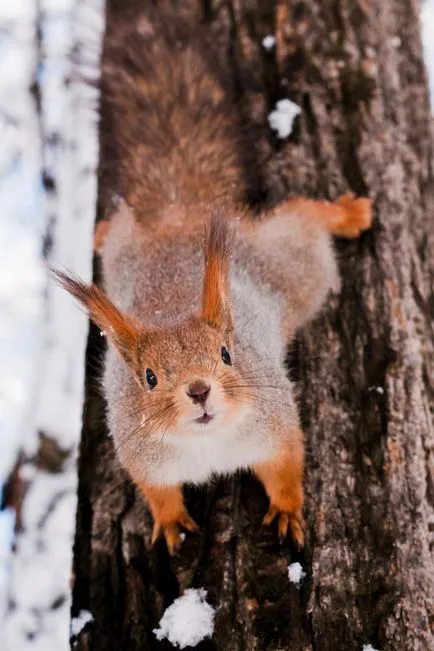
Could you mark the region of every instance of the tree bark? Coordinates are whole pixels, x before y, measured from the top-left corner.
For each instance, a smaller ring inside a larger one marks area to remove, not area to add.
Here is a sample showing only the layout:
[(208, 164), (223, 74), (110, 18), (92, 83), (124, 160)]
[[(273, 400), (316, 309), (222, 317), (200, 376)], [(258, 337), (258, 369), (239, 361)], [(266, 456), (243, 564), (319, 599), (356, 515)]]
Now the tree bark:
[[(433, 422), (434, 368), (434, 259), (433, 137), (419, 26), (419, 3), (413, 0), (230, 0), (223, 2), (173, 2), (173, 21), (181, 13), (190, 20), (207, 23), (224, 54), (230, 58), (241, 109), (258, 130), (261, 179), (254, 190), (266, 191), (270, 202), (294, 193), (331, 199), (348, 190), (374, 198), (375, 226), (359, 240), (337, 244), (343, 288), (332, 295), (320, 317), (300, 334), (289, 354), (289, 372), (297, 381), (308, 454), (305, 480), (308, 545), (301, 555), (288, 544), (279, 546), (275, 532), (260, 527), (267, 503), (260, 485), (248, 475), (187, 491), (188, 510), (201, 527), (200, 535), (188, 535), (178, 556), (171, 561), (163, 545), (151, 548), (151, 522), (141, 499), (114, 458), (113, 447), (103, 424), (103, 401), (93, 386), (98, 374), (93, 367), (102, 354), (100, 337), (92, 330), (88, 350), (88, 378), (84, 428), (81, 447), (73, 613), (88, 607), (96, 621), (75, 640), (74, 649), (99, 651), (173, 648), (169, 643), (157, 642), (152, 632), (164, 610), (185, 587), (204, 587), (217, 611), (214, 636), (196, 648), (222, 650), (353, 650), (369, 643), (381, 651), (434, 649), (434, 539)], [(287, 96), (303, 108), (291, 137), (284, 141), (274, 139), (266, 119), (276, 100)], [(124, 21), (137, 20), (148, 4), (139, 0), (109, 0), (107, 12), (108, 31)], [(287, 565), (299, 560), (308, 575), (300, 591), (287, 580)], [(110, 120), (102, 97), (104, 139), (101, 149), (101, 163), (114, 152), (110, 137)], [(268, 34), (276, 35), (276, 47), (267, 51), (261, 41)], [(110, 188), (100, 187), (102, 209)]]

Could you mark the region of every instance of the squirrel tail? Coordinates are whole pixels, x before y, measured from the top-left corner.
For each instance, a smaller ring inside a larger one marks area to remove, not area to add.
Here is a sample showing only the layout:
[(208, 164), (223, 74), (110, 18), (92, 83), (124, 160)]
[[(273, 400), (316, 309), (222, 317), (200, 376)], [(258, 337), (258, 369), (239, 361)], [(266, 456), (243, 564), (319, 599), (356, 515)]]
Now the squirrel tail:
[(103, 115), (101, 131), (105, 144), (104, 131), (110, 135), (111, 149), (105, 157), (108, 162), (102, 171), (104, 178), (102, 186), (122, 196), (133, 209), (136, 219), (147, 221), (165, 214), (174, 205), (186, 213), (191, 213), (192, 207), (240, 195), (245, 191), (237, 142), (240, 127), (233, 95), (225, 70), (228, 66), (218, 59), (209, 30), (200, 26), (195, 32), (181, 20), (164, 20), (164, 12), (146, 12), (139, 24), (109, 25), (106, 40), (102, 84), (107, 110)]

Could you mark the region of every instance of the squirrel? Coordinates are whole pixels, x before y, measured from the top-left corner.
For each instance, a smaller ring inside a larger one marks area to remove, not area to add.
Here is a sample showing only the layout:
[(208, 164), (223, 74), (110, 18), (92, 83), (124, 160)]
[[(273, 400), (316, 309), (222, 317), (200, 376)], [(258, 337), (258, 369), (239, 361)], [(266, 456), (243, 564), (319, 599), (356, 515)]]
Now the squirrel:
[(241, 129), (235, 101), (231, 99), (218, 61), (200, 30), (194, 34), (157, 14), (152, 22), (144, 17), (127, 27), (114, 27), (108, 37), (102, 87), (112, 122), (113, 158), (110, 162), (114, 189), (122, 198), (97, 235), (102, 263), (104, 289), (57, 270), (57, 281), (79, 302), (109, 341), (103, 383), (109, 429), (120, 461), (148, 504), (154, 520), (152, 542), (163, 535), (171, 554), (179, 550), (181, 527), (193, 532), (198, 528), (183, 503), (183, 484), (204, 484), (214, 476), (244, 469), (252, 471), (263, 485), (270, 503), (263, 522), (268, 525), (276, 520), (280, 538), (290, 535), (300, 548), (304, 545), (303, 493), (304, 443), (294, 391), (284, 363), (287, 347), (297, 331), (316, 316), (338, 276), (332, 237), (355, 238), (372, 225), (371, 199), (347, 194), (332, 202), (294, 197), (256, 215), (247, 198), (248, 191), (242, 151), (249, 146), (239, 135)]

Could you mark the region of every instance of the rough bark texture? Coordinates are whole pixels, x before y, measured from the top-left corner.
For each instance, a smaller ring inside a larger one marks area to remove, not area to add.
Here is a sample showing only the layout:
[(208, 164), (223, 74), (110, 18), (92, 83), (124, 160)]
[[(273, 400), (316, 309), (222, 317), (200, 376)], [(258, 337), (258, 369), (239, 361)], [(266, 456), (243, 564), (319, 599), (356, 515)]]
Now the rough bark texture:
[[(308, 454), (305, 482), (309, 544), (301, 558), (289, 545), (279, 546), (274, 532), (260, 527), (267, 500), (256, 480), (247, 476), (219, 482), (205, 490), (188, 490), (189, 511), (202, 528), (199, 536), (188, 535), (179, 557), (170, 561), (163, 546), (150, 548), (150, 519), (139, 496), (118, 466), (103, 424), (103, 405), (92, 385), (96, 375), (93, 362), (101, 356), (99, 337), (94, 333), (89, 342), (89, 382), (80, 464), (79, 508), (75, 552), (74, 612), (88, 607), (96, 622), (76, 640), (76, 649), (163, 649), (172, 647), (156, 641), (152, 632), (165, 608), (184, 587), (205, 587), (217, 611), (215, 635), (196, 648), (223, 650), (353, 650), (369, 643), (380, 650), (433, 650), (434, 541), (433, 422), (434, 369), (433, 332), (434, 301), (433, 280), (434, 211), (431, 121), (420, 40), (419, 3), (412, 0), (327, 0), (195, 2), (173, 2), (173, 21), (181, 11), (192, 21), (205, 21), (233, 65), (234, 83), (240, 98), (240, 110), (258, 127), (264, 188), (273, 202), (291, 193), (333, 198), (349, 189), (375, 198), (375, 227), (358, 241), (337, 244), (343, 281), (341, 293), (333, 294), (320, 318), (300, 335), (290, 352), (289, 370), (298, 381)], [(287, 96), (303, 108), (291, 138), (284, 142), (273, 139), (266, 118), (276, 100)], [(139, 0), (112, 0), (108, 5), (108, 25), (136, 19), (147, 4)], [(300, 591), (287, 580), (287, 564), (299, 559), (309, 575)], [(110, 150), (110, 120), (104, 113), (104, 96), (102, 162)], [(260, 43), (266, 34), (276, 35), (276, 48), (267, 52)]]

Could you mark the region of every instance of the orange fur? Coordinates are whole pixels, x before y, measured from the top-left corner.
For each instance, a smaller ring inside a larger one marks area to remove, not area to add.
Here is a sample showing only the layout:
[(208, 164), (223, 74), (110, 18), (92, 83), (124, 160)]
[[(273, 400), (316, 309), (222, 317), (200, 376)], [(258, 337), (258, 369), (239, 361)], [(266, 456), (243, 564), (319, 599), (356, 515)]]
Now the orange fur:
[(230, 287), (230, 259), (232, 244), (231, 230), (228, 221), (219, 215), (213, 215), (210, 220), (205, 245), (205, 269), (203, 289), (201, 318), (213, 327), (228, 333), (232, 330), (232, 321)]
[(94, 237), (94, 251), (99, 254), (101, 253), (103, 248), (105, 239), (109, 229), (110, 223), (108, 220), (100, 220), (96, 226)]
[(303, 473), (304, 459), (303, 436), (300, 430), (291, 437), (291, 443), (286, 443), (270, 462), (254, 466), (254, 471), (263, 484), (271, 503), (268, 512), (264, 518), (264, 524), (271, 524), (277, 516), (278, 519), (278, 532), (281, 539), (285, 538), (289, 529), (295, 542), (302, 548), (304, 544), (304, 522), (302, 512), (302, 508), (304, 500), (303, 485)]
[(181, 543), (180, 534), (181, 527), (182, 527), (192, 532), (197, 530), (197, 526), (186, 510), (183, 499), (182, 489), (180, 485), (172, 486), (157, 486), (144, 482), (137, 482), (138, 487), (149, 506), (154, 519), (154, 524), (152, 538), (152, 543), (155, 543), (158, 538), (163, 535), (166, 541), (169, 552), (173, 554), (177, 551)]
[(361, 232), (370, 228), (372, 223), (372, 201), (367, 197), (356, 198), (354, 193), (347, 193), (339, 198), (336, 202), (317, 201), (298, 197), (286, 201), (279, 209), (283, 208), (311, 218), (320, 220), (332, 235), (338, 236), (351, 239), (359, 236)]

